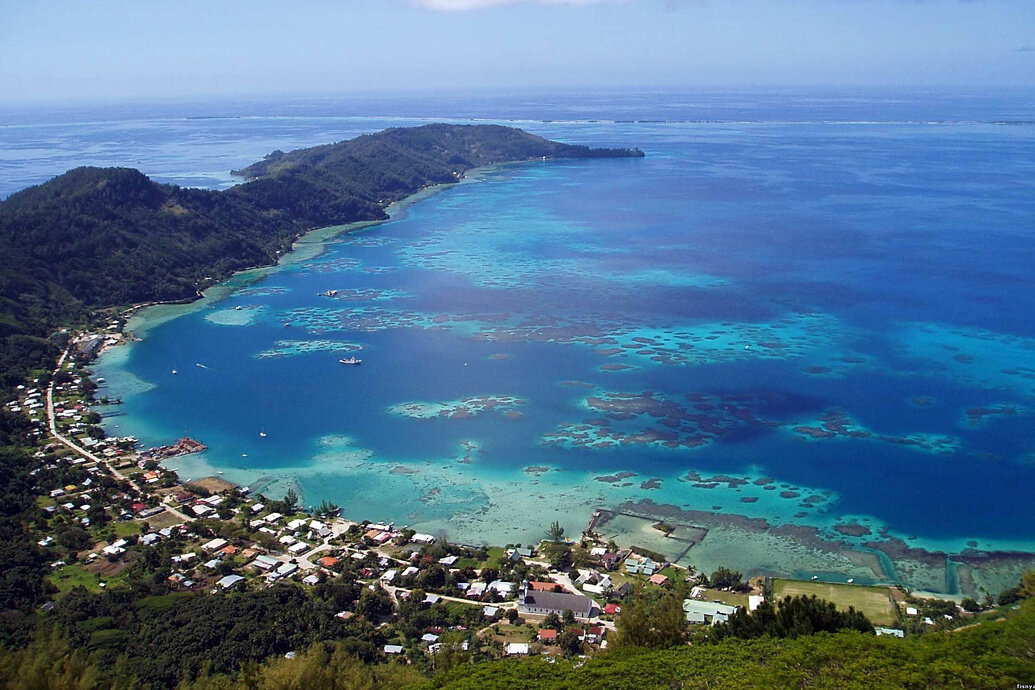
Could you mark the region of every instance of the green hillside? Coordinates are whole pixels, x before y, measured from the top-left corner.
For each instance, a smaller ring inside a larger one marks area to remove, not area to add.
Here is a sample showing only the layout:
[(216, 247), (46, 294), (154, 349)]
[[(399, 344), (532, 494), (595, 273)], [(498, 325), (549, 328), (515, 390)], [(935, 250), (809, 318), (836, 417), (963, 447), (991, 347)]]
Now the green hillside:
[(541, 690), (575, 688), (583, 689), (718, 688), (922, 688), (1004, 688), (1035, 681), (1035, 601), (1029, 601), (1006, 620), (986, 622), (970, 628), (903, 639), (880, 637), (854, 632), (826, 633), (789, 639), (725, 640), (721, 643), (663, 650), (621, 649), (591, 659), (583, 665), (569, 661), (549, 663), (540, 658), (498, 661), (451, 671), (423, 687), (478, 690), (536, 688)]
[(221, 192), (157, 184), (135, 169), (79, 167), (40, 185), (23, 190), (0, 204), (0, 388), (7, 388), (52, 360), (57, 346), (43, 341), (56, 327), (83, 320), (90, 309), (146, 302), (192, 299), (202, 287), (244, 268), (273, 264), (298, 236), (313, 228), (386, 218), (386, 205), (430, 185), (454, 182), (471, 167), (544, 158), (579, 158), (643, 156), (636, 150), (592, 149), (553, 142), (513, 128), (484, 125), (430, 125), (414, 128), (397, 128), (343, 142), (285, 153), (277, 152), (238, 173), (251, 181)]

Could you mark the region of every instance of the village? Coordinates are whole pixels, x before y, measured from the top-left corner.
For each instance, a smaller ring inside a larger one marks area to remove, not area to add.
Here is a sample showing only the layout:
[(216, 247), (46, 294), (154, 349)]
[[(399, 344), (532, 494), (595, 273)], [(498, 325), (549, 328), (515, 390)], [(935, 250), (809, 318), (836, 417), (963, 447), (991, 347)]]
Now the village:
[[(283, 499), (272, 499), (214, 476), (185, 483), (158, 461), (205, 449), (201, 442), (186, 438), (163, 448), (139, 450), (135, 437), (105, 437), (98, 425), (86, 363), (93, 354), (82, 347), (91, 337), (66, 351), (48, 384), (22, 385), (8, 409), (40, 422), (38, 465), (32, 472), (47, 523), (39, 525), (39, 545), (53, 554), (50, 581), (61, 593), (80, 587), (95, 591), (118, 586), (133, 571), (162, 572), (168, 592), (195, 592), (202, 596), (234, 596), (235, 592), (279, 587), (326, 588), (348, 584), (352, 595), (341, 598), (340, 619), (361, 615), (382, 627), (384, 657), (411, 658), (453, 648), (502, 656), (591, 654), (607, 647), (626, 598), (639, 589), (679, 589), (688, 626), (708, 626), (727, 620), (738, 608), (756, 609), (767, 597), (817, 592), (853, 605), (870, 617), (879, 633), (903, 638), (907, 630), (953, 626), (969, 615), (955, 603), (913, 599), (900, 589), (756, 578), (747, 583), (727, 568), (708, 575), (667, 562), (662, 554), (604, 541), (589, 529), (576, 539), (566, 539), (556, 523), (537, 544), (511, 544), (495, 547), (460, 545), (392, 523), (359, 522), (344, 518), (336, 505), (303, 510), (292, 491)], [(391, 626), (402, 608), (421, 612), (418, 626)]]

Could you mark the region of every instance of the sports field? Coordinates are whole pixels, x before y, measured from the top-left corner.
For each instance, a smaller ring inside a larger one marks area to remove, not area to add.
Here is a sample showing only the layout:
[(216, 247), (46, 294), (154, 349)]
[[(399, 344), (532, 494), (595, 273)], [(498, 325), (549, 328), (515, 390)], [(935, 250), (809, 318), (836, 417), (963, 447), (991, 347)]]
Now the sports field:
[(806, 581), (773, 579), (772, 583), (774, 599), (778, 599), (783, 597), (799, 595), (812, 595), (834, 602), (839, 609), (846, 610), (850, 605), (862, 612), (874, 625), (889, 625), (895, 621), (895, 610), (888, 588)]

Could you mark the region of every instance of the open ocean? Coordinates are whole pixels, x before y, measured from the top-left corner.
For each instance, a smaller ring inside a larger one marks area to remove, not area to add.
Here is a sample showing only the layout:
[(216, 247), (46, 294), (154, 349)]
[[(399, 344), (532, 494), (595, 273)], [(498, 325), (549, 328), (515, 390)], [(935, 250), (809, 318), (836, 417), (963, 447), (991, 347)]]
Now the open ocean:
[[(1030, 522), (1035, 473), (1035, 100), (1032, 93), (733, 92), (395, 97), (105, 107), (41, 111), (0, 109), (0, 197), (82, 164), (135, 166), (158, 181), (215, 188), (234, 184), (227, 172), (277, 150), (330, 142), (385, 128), (436, 121), (496, 121), (569, 143), (644, 149), (644, 159), (553, 161), (504, 166), (396, 209), (392, 221), (320, 243), (311, 238), (282, 266), (240, 274), (195, 306), (147, 310), (130, 324), (143, 341), (104, 354), (95, 371), (125, 404), (105, 410), (107, 431), (159, 445), (188, 433), (210, 446), (207, 454), (171, 460), (184, 478), (214, 473), (275, 495), (295, 486), (308, 506), (330, 499), (355, 519), (392, 520), (463, 542), (524, 543), (540, 538), (555, 518), (574, 536), (603, 508), (598, 532), (708, 570), (722, 563), (751, 573), (902, 583), (920, 590), (979, 596), (1012, 585), (1035, 551)], [(659, 518), (678, 528), (668, 539), (650, 526)], [(364, 360), (358, 368), (337, 363), (352, 354)]]

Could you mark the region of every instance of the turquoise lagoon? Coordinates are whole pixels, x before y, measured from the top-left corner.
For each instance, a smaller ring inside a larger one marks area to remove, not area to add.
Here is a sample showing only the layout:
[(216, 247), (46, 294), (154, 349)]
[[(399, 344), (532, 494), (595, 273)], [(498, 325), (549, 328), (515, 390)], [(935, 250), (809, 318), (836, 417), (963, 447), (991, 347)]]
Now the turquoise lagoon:
[[(144, 340), (105, 354), (96, 368), (125, 404), (106, 411), (107, 430), (157, 445), (188, 433), (209, 445), (208, 453), (171, 461), (185, 479), (214, 473), (274, 495), (294, 486), (308, 506), (333, 500), (351, 517), (400, 522), (462, 542), (529, 543), (557, 519), (574, 536), (602, 509), (596, 531), (708, 570), (723, 563), (749, 572), (901, 583), (921, 590), (978, 595), (1010, 586), (1035, 553), (1029, 518), (1035, 477), (1035, 283), (1034, 128), (995, 123), (996, 116), (947, 122), (858, 122), (866, 117), (802, 117), (809, 105), (797, 105), (790, 116), (719, 122), (532, 121), (519, 124), (539, 134), (577, 143), (643, 148), (645, 159), (538, 162), (489, 170), (397, 210), (386, 224), (304, 240), (304, 252), (279, 266), (238, 275), (196, 305), (144, 311), (129, 326)], [(181, 128), (196, 128), (199, 154), (179, 166), (204, 182), (283, 143), (310, 144), (416, 120), (256, 118), (247, 119), (229, 154), (210, 155), (234, 121), (156, 123), (156, 141)], [(681, 527), (666, 539), (649, 525), (660, 517)], [(337, 363), (352, 354), (364, 360), (358, 368)], [(137, 142), (145, 173), (150, 148)]]

